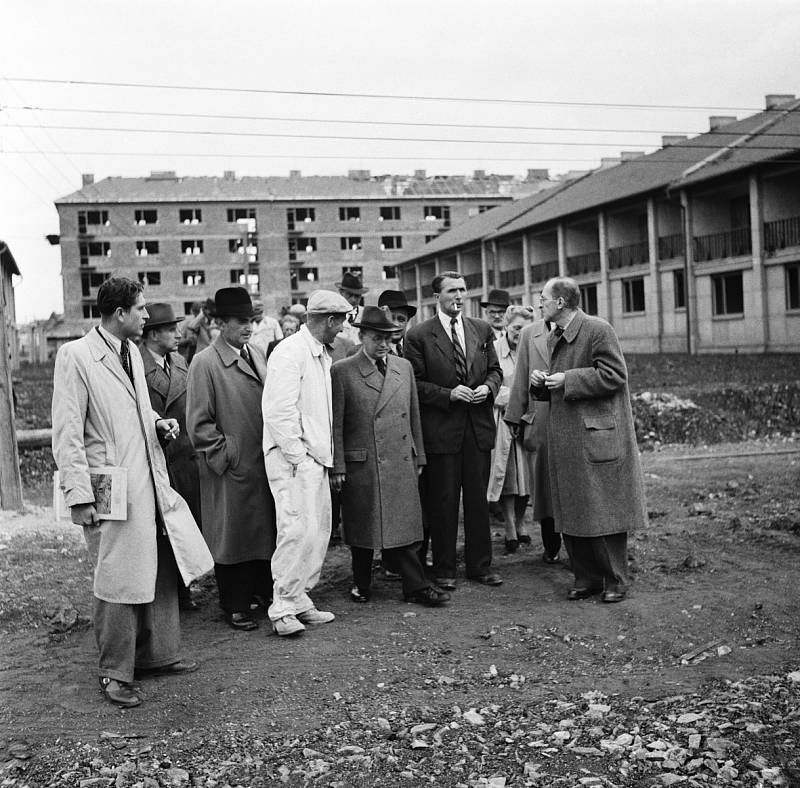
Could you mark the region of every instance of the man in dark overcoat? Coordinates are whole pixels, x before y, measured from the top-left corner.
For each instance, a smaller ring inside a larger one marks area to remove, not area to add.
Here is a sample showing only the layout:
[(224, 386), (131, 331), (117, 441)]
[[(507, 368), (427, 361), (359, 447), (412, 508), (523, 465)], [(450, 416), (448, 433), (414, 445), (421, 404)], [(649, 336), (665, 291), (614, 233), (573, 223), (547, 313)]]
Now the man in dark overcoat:
[(533, 369), (529, 378), (537, 396), (550, 395), (548, 438), (551, 489), (556, 527), (561, 531), (572, 565), (574, 584), (567, 597), (575, 601), (600, 593), (604, 602), (620, 602), (625, 596), (628, 583), (627, 558), (627, 533), (646, 523), (644, 486), (635, 434), (624, 358), (612, 326), (602, 319), (581, 312), (578, 283), (566, 277), (549, 280), (541, 294), (543, 318), (554, 326), (547, 340), (550, 353), (549, 370)]
[(491, 570), (492, 552), (487, 495), (491, 451), (495, 440), (493, 400), (499, 390), (502, 374), (493, 344), (494, 335), (489, 324), (482, 320), (464, 317), (462, 311), (466, 295), (466, 282), (459, 272), (445, 272), (433, 278), (432, 287), (437, 303), (436, 316), (408, 330), (403, 353), (414, 369), (419, 398), (427, 464), (425, 471), (426, 509), (432, 544), (435, 583), (441, 588), (452, 590), (455, 586), (459, 501), (463, 493), (466, 574), (469, 578), (487, 585), (499, 585), (502, 581), (499, 575)]
[[(185, 499), (196, 522), (201, 523), (200, 488), (196, 456), (186, 431), (186, 390), (188, 374), (187, 362), (177, 349), (181, 334), (177, 328), (178, 320), (171, 305), (167, 303), (148, 304), (148, 316), (145, 322), (140, 350), (151, 404), (154, 411), (164, 417), (177, 419), (180, 432), (174, 441), (162, 441), (171, 486)], [(179, 588), (179, 602), (182, 610), (193, 610), (197, 608), (187, 587), (180, 583)]]
[(380, 307), (366, 306), (358, 323), (360, 348), (355, 355), (335, 363), (331, 368), (332, 387), (334, 457), (330, 484), (341, 492), (343, 515), (343, 541), (351, 547), (354, 582), (350, 597), (357, 602), (367, 602), (370, 595), (373, 553), (378, 548), (401, 576), (405, 600), (431, 606), (442, 605), (450, 596), (430, 585), (417, 552), (422, 536), (422, 515), (417, 486), (417, 477), (425, 463), (422, 429), (413, 370), (408, 362), (388, 353), (391, 342), (399, 328)]
[(255, 600), (264, 605), (271, 595), (272, 580), (269, 563), (275, 546), (275, 518), (274, 503), (267, 480), (262, 449), (262, 430), (261, 399), (266, 371), (266, 362), (262, 355), (248, 350), (247, 342), (250, 337), (253, 309), (249, 294), (243, 287), (229, 287), (215, 293), (215, 313), (220, 332), (212, 345), (196, 354), (189, 369), (187, 396), (187, 428), (193, 445), (199, 456), (203, 533), (213, 556), (220, 603), (229, 624), (235, 629), (247, 631), (258, 627), (250, 612), (251, 601)]
[(540, 523), (541, 537), (544, 550), (542, 558), (545, 563), (552, 564), (557, 563), (562, 540), (559, 532), (555, 530), (550, 485), (547, 440), (549, 401), (535, 398), (530, 388), (530, 374), (533, 369), (549, 370), (549, 351), (547, 343), (549, 333), (543, 320), (539, 319), (521, 331), (518, 347), (517, 365), (504, 418), (511, 428), (514, 437), (522, 435), (523, 447), (533, 455), (529, 485), (534, 519)]

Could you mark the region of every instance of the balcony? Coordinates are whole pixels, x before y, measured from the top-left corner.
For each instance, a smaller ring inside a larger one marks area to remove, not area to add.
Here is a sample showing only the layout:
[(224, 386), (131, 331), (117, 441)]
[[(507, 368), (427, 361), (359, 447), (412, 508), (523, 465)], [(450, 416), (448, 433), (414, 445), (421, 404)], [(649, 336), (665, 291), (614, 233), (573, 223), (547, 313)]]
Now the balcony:
[(768, 255), (774, 255), (777, 251), (792, 247), (800, 246), (800, 216), (790, 217), (791, 218), (782, 219), (764, 223), (764, 247)]
[(545, 282), (550, 279), (558, 276), (559, 267), (558, 260), (553, 260), (531, 266), (531, 282)]
[(677, 233), (658, 238), (658, 256), (659, 260), (667, 260), (677, 258), (683, 258), (684, 254), (684, 237), (682, 233)]
[(632, 244), (608, 249), (608, 259), (609, 269), (618, 269), (643, 264), (649, 262), (649, 246), (646, 240)]
[(694, 237), (693, 242), (694, 262), (702, 262), (752, 254), (750, 227), (733, 229), (729, 231)]
[(600, 255), (599, 250), (587, 253), (567, 257), (567, 272), (569, 276), (574, 276), (596, 272), (600, 271)]
[(433, 298), (433, 287), (429, 284), (424, 284), (421, 289), (423, 299), (428, 298)]
[(524, 270), (523, 266), (518, 268), (512, 269), (500, 272), (499, 279), (501, 288), (508, 288), (518, 286), (524, 284)]
[(473, 290), (482, 288), (482, 273), (480, 272), (474, 273), (466, 274), (464, 278), (468, 290)]
[(410, 287), (412, 288), (407, 288), (403, 290), (407, 300), (412, 303), (416, 301), (417, 295), (416, 287)]

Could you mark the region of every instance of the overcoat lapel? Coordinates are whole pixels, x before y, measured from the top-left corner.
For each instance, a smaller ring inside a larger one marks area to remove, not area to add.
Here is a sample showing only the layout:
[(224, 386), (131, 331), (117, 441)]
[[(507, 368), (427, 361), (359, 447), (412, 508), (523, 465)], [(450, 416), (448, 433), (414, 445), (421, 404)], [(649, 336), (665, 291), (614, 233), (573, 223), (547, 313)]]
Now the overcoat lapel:
[[(402, 383), (401, 373), (395, 357), (389, 355), (386, 360), (387, 366), (386, 374), (378, 401), (376, 405), (375, 413), (377, 414), (392, 398), (400, 388)], [(376, 369), (376, 374), (380, 375)]]
[(136, 398), (136, 393), (134, 387), (123, 368), (118, 354), (109, 347), (98, 331), (94, 329), (87, 334), (87, 340), (90, 345), (93, 357), (97, 361), (103, 364), (120, 382), (132, 397)]
[(464, 329), (465, 343), (465, 352), (468, 372), (477, 358), (477, 352), (479, 340), (477, 330), (467, 318), (462, 317), (462, 321)]
[[(185, 393), (187, 382), (187, 371), (183, 363), (182, 357), (177, 353), (171, 352), (168, 358), (171, 372), (169, 376), (168, 392), (166, 398), (166, 407), (167, 409), (178, 399)], [(166, 373), (162, 373), (163, 377), (167, 377)]]
[(358, 357), (358, 367), (366, 385), (381, 393), (385, 381), (378, 371), (376, 367), (365, 355), (362, 350)]
[(140, 346), (140, 353), (148, 386), (155, 390), (165, 401), (167, 408), (169, 404), (168, 399), (170, 388), (170, 379), (160, 366), (158, 366), (151, 352), (145, 345)]
[(533, 342), (534, 346), (543, 360), (549, 365), (550, 355), (547, 339), (547, 332), (544, 327), (543, 322), (533, 335)]

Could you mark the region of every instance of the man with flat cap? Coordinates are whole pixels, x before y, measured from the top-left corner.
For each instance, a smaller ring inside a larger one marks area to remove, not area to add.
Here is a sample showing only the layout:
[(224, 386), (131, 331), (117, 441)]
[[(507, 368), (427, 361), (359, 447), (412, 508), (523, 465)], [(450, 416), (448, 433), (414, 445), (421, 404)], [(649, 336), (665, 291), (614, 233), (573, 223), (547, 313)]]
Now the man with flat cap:
[(332, 365), (334, 462), (330, 483), (342, 494), (343, 540), (351, 548), (354, 585), (350, 597), (356, 602), (366, 602), (370, 599), (373, 551), (381, 548), (384, 557), (402, 577), (404, 600), (430, 606), (439, 606), (449, 600), (448, 594), (432, 586), (426, 577), (418, 553), (422, 537), (422, 514), (416, 479), (426, 462), (414, 374), (410, 363), (389, 353), (389, 346), (399, 328), (382, 307), (366, 306), (358, 323), (361, 345), (359, 352)]
[(269, 482), (275, 500), (277, 521), (277, 544), (272, 558), (273, 600), (268, 612), (276, 634), (285, 637), (300, 634), (308, 626), (324, 624), (334, 620), (334, 613), (317, 609), (309, 594), (318, 582), (331, 531), (331, 500), (328, 473), (333, 464), (330, 345), (339, 332), (352, 305), (339, 294), (324, 289), (311, 292), (307, 305), (307, 322), (298, 331), (278, 344), (270, 356), (262, 401), (264, 461)]
[[(174, 441), (161, 441), (171, 485), (186, 501), (196, 522), (201, 523), (200, 488), (196, 456), (186, 431), (186, 392), (188, 373), (188, 363), (177, 350), (181, 335), (177, 327), (178, 321), (171, 304), (165, 303), (148, 304), (140, 349), (152, 410), (162, 416), (177, 419), (180, 432)], [(182, 610), (193, 610), (197, 608), (187, 587), (179, 583), (179, 602)]]
[(509, 292), (499, 289), (491, 289), (485, 301), (481, 301), (480, 305), (485, 311), (487, 320), (491, 326), (495, 335), (495, 339), (500, 339), (503, 335), (505, 331), (505, 327), (504, 320), (507, 308), (511, 304)]
[(242, 287), (226, 287), (215, 292), (214, 307), (219, 334), (211, 346), (196, 354), (189, 370), (187, 397), (187, 426), (193, 446), (200, 456), (201, 495), (203, 532), (213, 556), (220, 603), (229, 625), (240, 631), (250, 631), (258, 627), (250, 612), (253, 601), (266, 606), (271, 590), (270, 561), (275, 543), (275, 521), (274, 504), (265, 473), (261, 442), (262, 429), (261, 398), (266, 372), (266, 359), (248, 349), (254, 311), (249, 294)]
[(339, 294), (349, 302), (351, 308), (346, 317), (340, 336), (350, 340), (354, 345), (358, 344), (358, 329), (354, 324), (360, 317), (363, 306), (363, 296), (368, 292), (368, 288), (363, 287), (361, 276), (347, 271), (343, 276), (341, 281), (336, 283)]
[(400, 291), (386, 290), (379, 295), (378, 306), (387, 308), (393, 322), (399, 326), (399, 330), (392, 338), (390, 353), (403, 357), (403, 344), (410, 319), (416, 315), (417, 311), (416, 307), (408, 303), (404, 292)]

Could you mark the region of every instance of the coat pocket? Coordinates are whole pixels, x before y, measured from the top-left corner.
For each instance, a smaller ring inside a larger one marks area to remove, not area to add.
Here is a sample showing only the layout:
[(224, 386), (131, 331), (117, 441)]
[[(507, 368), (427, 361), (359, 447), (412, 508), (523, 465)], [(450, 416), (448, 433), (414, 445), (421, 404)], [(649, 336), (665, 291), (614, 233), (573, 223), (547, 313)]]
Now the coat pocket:
[(584, 417), (584, 452), (586, 460), (591, 463), (604, 463), (616, 461), (620, 458), (619, 433), (617, 428), (616, 419), (612, 414), (607, 416)]
[(344, 449), (344, 456), (345, 462), (365, 462), (367, 458), (367, 451), (364, 447), (359, 449)]

